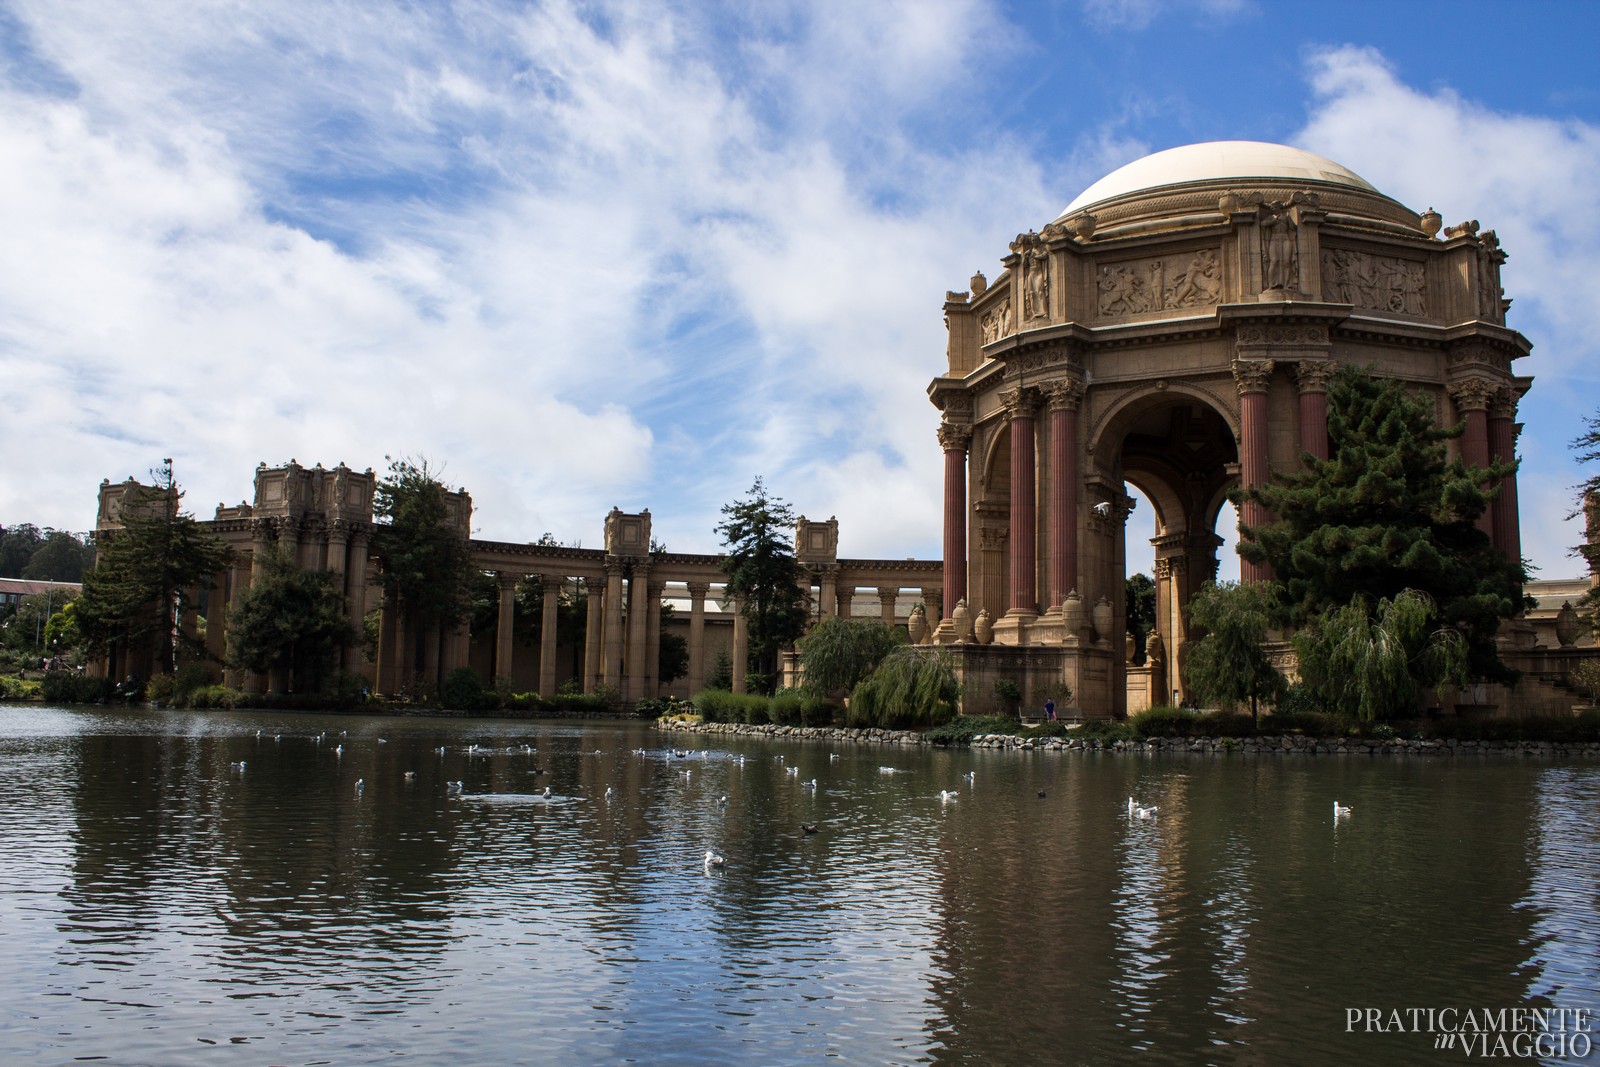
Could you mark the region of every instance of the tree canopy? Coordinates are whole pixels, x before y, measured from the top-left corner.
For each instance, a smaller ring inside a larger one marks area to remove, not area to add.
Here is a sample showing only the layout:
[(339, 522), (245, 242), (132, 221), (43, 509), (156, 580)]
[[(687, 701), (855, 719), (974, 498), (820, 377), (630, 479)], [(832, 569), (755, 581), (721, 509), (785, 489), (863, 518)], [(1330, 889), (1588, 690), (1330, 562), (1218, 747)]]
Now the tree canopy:
[(1376, 377), (1361, 368), (1345, 367), (1333, 377), (1328, 390), (1329, 460), (1303, 455), (1304, 470), (1278, 475), (1267, 486), (1235, 492), (1235, 501), (1256, 500), (1274, 517), (1255, 528), (1241, 528), (1240, 556), (1270, 566), (1281, 591), (1278, 603), (1281, 621), (1302, 627), (1350, 605), (1357, 597), (1393, 601), (1409, 588), (1423, 594), (1434, 606), (1439, 623), (1462, 633), (1473, 675), (1507, 682), (1515, 677), (1500, 662), (1493, 643), (1501, 621), (1514, 615), (1523, 605), (1521, 587), (1527, 576), (1520, 561), (1506, 560), (1474, 522), (1490, 503), (1494, 485), (1513, 468), (1507, 464), (1478, 469), (1448, 457), (1446, 443), (1463, 430), (1435, 426), (1431, 402), (1408, 392), (1401, 381)]
[(723, 568), (728, 577), (727, 592), (740, 600), (740, 610), (748, 622), (750, 684), (759, 690), (771, 692), (778, 678), (778, 652), (806, 632), (808, 598), (803, 585), (807, 576), (794, 555), (792, 536), (795, 518), (790, 506), (769, 494), (760, 477), (756, 478), (747, 497), (722, 507), (724, 519), (716, 528), (727, 550)]
[(397, 600), (422, 626), (455, 624), (466, 618), (471, 608), (474, 575), (466, 536), (455, 526), (447, 498), (450, 491), (425, 461), (391, 460), (388, 473), (377, 484), (374, 496), (374, 513), (378, 524), (371, 547), (379, 565), (379, 581), (386, 593)]
[(1205, 634), (1192, 643), (1183, 664), (1187, 681), (1204, 702), (1227, 706), (1248, 704), (1254, 717), (1258, 718), (1260, 701), (1273, 701), (1284, 687), (1284, 678), (1269, 656), (1268, 646), (1277, 592), (1267, 583), (1242, 584), (1227, 582), (1219, 584), (1207, 583), (1191, 599), (1187, 609), (1191, 626)]
[(194, 594), (210, 576), (221, 573), (231, 562), (232, 552), (219, 538), (179, 508), (182, 495), (174, 479), (170, 459), (154, 473), (154, 486), (131, 486), (120, 507), (122, 529), (97, 537), (95, 567), (86, 573), (75, 610), (78, 627), (92, 647), (102, 650), (118, 640), (131, 647), (147, 644), (153, 653), (148, 667), (154, 672), (174, 671), (180, 647), (199, 654), (202, 647), (186, 635), (181, 622), (195, 609)]
[(251, 584), (240, 596), (229, 619), (230, 658), (234, 666), (258, 672), (284, 671), (291, 692), (305, 692), (321, 688), (336, 666), (338, 653), (356, 639), (346, 616), (344, 598), (332, 573), (301, 569), (287, 551), (273, 549), (255, 560)]
[(825, 695), (851, 691), (876, 668), (893, 649), (908, 642), (905, 631), (876, 620), (852, 620), (839, 617), (828, 617), (821, 620), (797, 643), (804, 674), (804, 686)]

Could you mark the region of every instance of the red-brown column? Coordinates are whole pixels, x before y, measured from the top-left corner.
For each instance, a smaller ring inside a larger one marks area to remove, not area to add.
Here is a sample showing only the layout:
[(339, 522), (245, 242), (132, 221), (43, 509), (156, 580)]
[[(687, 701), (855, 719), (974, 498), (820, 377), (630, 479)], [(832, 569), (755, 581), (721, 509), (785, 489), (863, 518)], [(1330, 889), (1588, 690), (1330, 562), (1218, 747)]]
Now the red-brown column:
[[(1520, 564), (1520, 521), (1516, 471), (1512, 470), (1502, 480), (1499, 493), (1492, 506), (1494, 544), (1508, 560)], [(1516, 404), (1515, 395), (1508, 390), (1502, 393), (1491, 409), (1488, 426), (1491, 458), (1496, 464), (1510, 464), (1515, 462), (1515, 446), (1518, 426), (1514, 422)]]
[(1078, 584), (1077, 567), (1078, 533), (1075, 503), (1078, 478), (1077, 417), (1084, 390), (1083, 383), (1070, 379), (1052, 383), (1048, 388), (1050, 419), (1049, 529), (1050, 606), (1058, 609), (1068, 593), (1076, 589)]
[[(1466, 426), (1460, 440), (1461, 457), (1467, 466), (1481, 468), (1489, 465), (1490, 453), (1487, 408), (1493, 392), (1489, 383), (1476, 379), (1467, 379), (1450, 386), (1450, 392)], [(1493, 541), (1495, 535), (1494, 508), (1492, 503), (1478, 518), (1476, 524)]]
[(1037, 612), (1036, 539), (1037, 516), (1035, 458), (1035, 416), (1039, 397), (1034, 389), (1012, 389), (1001, 397), (1011, 413), (1010, 430), (1011, 434), (1010, 457), (1011, 471), (1009, 541), (1010, 547), (1010, 612), (1031, 614)]
[[(967, 534), (966, 529), (967, 507), (967, 453), (972, 434), (971, 426), (945, 421), (939, 425), (938, 434), (944, 453), (943, 585), (945, 617), (949, 617), (956, 604), (965, 599), (967, 572)], [(825, 607), (830, 614), (833, 607), (824, 595)]]
[[(1246, 489), (1258, 488), (1267, 482), (1268, 469), (1266, 393), (1274, 365), (1271, 360), (1234, 360), (1233, 369), (1240, 398), (1241, 435), (1240, 458), (1241, 486)], [(1247, 528), (1262, 525), (1267, 514), (1258, 503), (1246, 499), (1240, 510), (1240, 523)], [(1270, 567), (1241, 559), (1241, 579), (1245, 582), (1258, 582), (1271, 578)]]
[(1310, 454), (1320, 460), (1328, 460), (1329, 454), (1326, 389), (1334, 366), (1328, 361), (1300, 361), (1295, 370), (1299, 393), (1299, 442), (1301, 451)]

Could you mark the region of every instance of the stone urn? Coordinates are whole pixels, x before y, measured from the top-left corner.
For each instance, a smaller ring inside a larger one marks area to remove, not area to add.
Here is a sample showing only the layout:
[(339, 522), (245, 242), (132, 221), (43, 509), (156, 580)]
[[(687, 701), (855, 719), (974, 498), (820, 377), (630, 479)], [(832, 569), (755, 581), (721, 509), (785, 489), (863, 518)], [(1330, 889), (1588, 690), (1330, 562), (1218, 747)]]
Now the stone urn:
[(1226, 215), (1230, 215), (1240, 210), (1240, 199), (1236, 191), (1230, 190), (1219, 196), (1218, 207), (1220, 212)]
[(972, 639), (972, 622), (967, 604), (965, 599), (960, 599), (952, 612), (952, 618), (955, 640), (959, 643), (964, 643)]
[(923, 606), (919, 604), (913, 607), (908, 622), (908, 634), (912, 644), (922, 644), (928, 633), (928, 626)]
[(1152, 664), (1164, 660), (1164, 644), (1159, 631), (1152, 630), (1146, 641), (1146, 660)]
[(1420, 216), (1420, 224), (1424, 233), (1431, 238), (1437, 235), (1442, 225), (1442, 217), (1431, 207)]
[(1569, 648), (1573, 646), (1580, 629), (1580, 619), (1569, 601), (1565, 601), (1556, 616), (1554, 624), (1556, 638), (1561, 648)]
[(988, 287), (987, 279), (981, 271), (977, 271), (971, 278), (969, 284), (974, 299), (984, 294)]
[(1087, 213), (1083, 213), (1069, 220), (1067, 224), (1071, 230), (1084, 240), (1090, 239), (1096, 230), (1096, 220), (1094, 216)]
[(1092, 610), (1091, 619), (1097, 641), (1108, 641), (1111, 632), (1113, 613), (1112, 605), (1106, 597), (1101, 597)]
[(1074, 589), (1065, 598), (1062, 605), (1062, 614), (1065, 637), (1080, 637), (1084, 626), (1086, 611), (1081, 595)]
[(1125, 664), (1134, 664), (1137, 653), (1137, 643), (1135, 635), (1132, 631), (1125, 632), (1124, 655)]
[(985, 645), (992, 643), (993, 637), (993, 624), (989, 613), (986, 608), (980, 610), (975, 623), (975, 637), (978, 644)]

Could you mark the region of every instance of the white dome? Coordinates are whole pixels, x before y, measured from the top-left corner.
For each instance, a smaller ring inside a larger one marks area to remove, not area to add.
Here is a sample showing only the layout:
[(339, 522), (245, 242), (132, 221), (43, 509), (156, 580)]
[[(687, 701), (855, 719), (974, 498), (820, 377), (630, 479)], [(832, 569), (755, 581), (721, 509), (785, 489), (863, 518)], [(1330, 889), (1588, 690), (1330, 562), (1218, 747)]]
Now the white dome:
[(1336, 184), (1376, 193), (1372, 185), (1348, 169), (1315, 153), (1283, 145), (1249, 141), (1215, 141), (1176, 147), (1135, 160), (1095, 182), (1072, 201), (1062, 213), (1061, 218), (1098, 203), (1148, 189), (1199, 182), (1253, 179), (1307, 181)]

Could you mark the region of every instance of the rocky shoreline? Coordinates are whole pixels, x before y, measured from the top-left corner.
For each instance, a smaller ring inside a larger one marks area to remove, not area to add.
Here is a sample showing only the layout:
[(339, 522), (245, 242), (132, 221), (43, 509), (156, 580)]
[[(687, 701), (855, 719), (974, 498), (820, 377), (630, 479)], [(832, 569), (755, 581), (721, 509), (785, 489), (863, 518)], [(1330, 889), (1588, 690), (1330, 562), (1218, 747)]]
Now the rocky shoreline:
[[(976, 749), (1061, 752), (1082, 751), (1139, 754), (1191, 752), (1205, 754), (1350, 755), (1445, 756), (1472, 755), (1502, 755), (1600, 758), (1600, 742), (1566, 743), (1543, 741), (1489, 741), (1446, 739), (1315, 738), (1297, 735), (1268, 736), (1252, 738), (1154, 738), (1131, 740), (1076, 739), (1071, 737), (1029, 739), (1012, 735), (996, 734), (975, 736), (968, 747)], [(918, 731), (864, 728), (757, 725), (737, 723), (689, 723), (661, 719), (657, 728), (668, 732), (903, 746), (931, 745), (926, 735)]]

